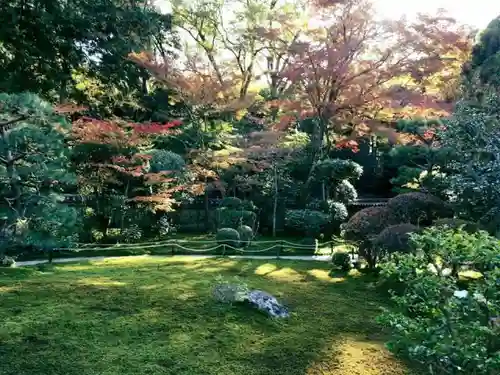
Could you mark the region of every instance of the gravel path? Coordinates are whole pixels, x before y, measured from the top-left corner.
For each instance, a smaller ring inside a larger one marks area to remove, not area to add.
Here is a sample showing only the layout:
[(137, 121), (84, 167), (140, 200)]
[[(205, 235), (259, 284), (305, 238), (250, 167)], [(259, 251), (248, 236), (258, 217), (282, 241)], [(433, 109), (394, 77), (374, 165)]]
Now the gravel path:
[[(93, 257), (83, 257), (65, 258), (53, 259), (52, 263), (64, 263), (77, 262), (91, 260), (96, 260), (96, 261), (117, 259), (124, 258), (145, 258), (158, 259), (171, 258), (173, 256), (151, 255), (140, 255), (138, 256), (111, 256), (107, 257), (103, 256)], [(280, 256), (279, 259), (291, 260), (314, 261), (318, 261), (327, 262), (331, 260), (331, 255), (314, 255), (312, 256)], [(254, 256), (250, 255), (246, 256), (242, 255), (231, 255), (225, 257), (232, 259), (263, 259), (261, 260), (271, 259), (275, 260), (276, 256)], [(16, 262), (16, 267), (27, 266), (31, 266), (39, 264), (48, 263), (48, 260), (33, 260), (31, 261), (22, 261)], [(216, 258), (218, 255), (174, 255), (173, 257), (189, 257), (202, 259), (211, 258)]]

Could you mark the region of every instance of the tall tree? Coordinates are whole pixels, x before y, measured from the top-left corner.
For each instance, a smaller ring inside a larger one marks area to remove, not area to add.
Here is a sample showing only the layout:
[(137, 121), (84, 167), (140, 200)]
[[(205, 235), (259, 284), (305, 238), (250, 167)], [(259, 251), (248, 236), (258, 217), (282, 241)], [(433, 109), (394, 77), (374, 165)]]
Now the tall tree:
[[(144, 72), (137, 71), (137, 67), (126, 62), (125, 57), (130, 52), (145, 49), (157, 49), (164, 50), (170, 23), (170, 17), (157, 12), (149, 0), (132, 1), (122, 0), (68, 0), (64, 1), (52, 0), (35, 0), (30, 2), (16, 0), (0, 2), (0, 91), (14, 92), (31, 91), (44, 95), (48, 99), (64, 102), (72, 92), (74, 70), (84, 67), (92, 74), (107, 82), (112, 80), (117, 87), (133, 84), (141, 90)], [(115, 75), (114, 71), (120, 71), (120, 76)], [(124, 79), (124, 70), (129, 76)]]

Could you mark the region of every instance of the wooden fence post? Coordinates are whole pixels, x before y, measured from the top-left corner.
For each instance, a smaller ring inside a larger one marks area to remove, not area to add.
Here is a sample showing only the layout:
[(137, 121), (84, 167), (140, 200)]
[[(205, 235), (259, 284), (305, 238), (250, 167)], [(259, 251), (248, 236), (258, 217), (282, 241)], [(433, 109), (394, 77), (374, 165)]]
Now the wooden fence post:
[(276, 253), (276, 259), (279, 259), (280, 257), (280, 252), (282, 251), (283, 245), (283, 240), (279, 240)]
[(174, 249), (175, 247), (173, 243), (171, 245), (171, 255), (174, 256)]
[(221, 245), (223, 246), (222, 258), (223, 257), (224, 257), (226, 253), (226, 244)]

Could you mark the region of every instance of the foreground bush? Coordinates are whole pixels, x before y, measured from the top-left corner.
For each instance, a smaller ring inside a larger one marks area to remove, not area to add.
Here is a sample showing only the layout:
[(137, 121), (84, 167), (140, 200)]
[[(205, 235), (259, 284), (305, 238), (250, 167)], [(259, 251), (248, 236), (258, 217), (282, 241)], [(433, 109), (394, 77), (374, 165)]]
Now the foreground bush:
[(374, 247), (380, 249), (381, 252), (385, 254), (391, 254), (397, 252), (410, 253), (413, 249), (412, 245), (410, 242), (410, 234), (420, 231), (418, 227), (412, 224), (399, 224), (391, 226), (385, 229), (374, 239), (373, 244)]
[(444, 227), (450, 229), (462, 229), (468, 233), (473, 234), (481, 229), (481, 225), (477, 223), (465, 220), (452, 218), (445, 218), (439, 219), (434, 221), (432, 225), (436, 227)]
[(15, 264), (16, 263), (14, 258), (6, 255), (1, 255), (0, 253), (0, 267), (13, 267)]
[(344, 238), (349, 241), (354, 242), (361, 243), (372, 240), (371, 238), (379, 234), (382, 230), (391, 225), (396, 224), (395, 219), (392, 215), (390, 210), (386, 207), (369, 207), (359, 211), (350, 218), (348, 222), (344, 226)]
[[(382, 264), (382, 277), (391, 280), (399, 280), (404, 287), (402, 293), (394, 294), (392, 298), (397, 308), (396, 312), (388, 312), (380, 317), (380, 322), (393, 329), (393, 338), (388, 344), (389, 349), (419, 363), (433, 374), (461, 374), (490, 375), (497, 374), (500, 367), (500, 246), (498, 241), (484, 232), (469, 234), (461, 229), (444, 231), (440, 228), (428, 228), (421, 234), (412, 236), (412, 243), (418, 251), (414, 254), (395, 254), (392, 260)], [(467, 269), (471, 276), (471, 271), (476, 271), (475, 277), (470, 277), (467, 289), (463, 289), (463, 279), (467, 274), (462, 273)]]
[(222, 228), (217, 231), (216, 238), (218, 244), (221, 245), (228, 245), (234, 247), (238, 247), (239, 245), (240, 239), (240, 235), (238, 231), (232, 228)]
[(418, 192), (413, 192), (411, 193), (401, 194), (389, 200), (387, 206), (388, 208), (400, 223), (424, 224), (430, 224), (434, 219), (452, 216), (453, 213), (443, 200), (432, 195)]
[(330, 217), (328, 214), (318, 211), (307, 209), (302, 210), (287, 210), (285, 218), (285, 228), (295, 233), (305, 235), (311, 237), (316, 237), (323, 231), (330, 222)]
[(350, 270), (352, 268), (352, 264), (350, 256), (348, 253), (344, 253), (338, 252), (333, 254), (332, 259), (332, 264), (336, 267), (340, 268), (341, 270), (346, 272)]

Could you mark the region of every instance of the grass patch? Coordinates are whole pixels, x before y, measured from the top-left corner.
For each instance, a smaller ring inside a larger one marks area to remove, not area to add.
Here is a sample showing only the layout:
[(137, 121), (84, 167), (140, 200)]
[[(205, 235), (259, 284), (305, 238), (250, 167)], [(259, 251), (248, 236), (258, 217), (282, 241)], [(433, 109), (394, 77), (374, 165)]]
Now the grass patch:
[[(409, 373), (404, 365), (393, 358), (383, 347), (384, 334), (373, 321), (386, 301), (375, 293), (362, 278), (328, 277), (329, 265), (318, 262), (175, 258), (163, 259), (129, 258), (58, 265), (38, 268), (0, 269), (0, 351), (2, 375), (94, 375), (137, 375), (141, 374), (204, 375), (320, 375), (396, 375)], [(245, 306), (217, 304), (211, 297), (211, 287), (217, 275), (237, 276), (251, 287), (265, 290), (275, 295), (291, 308), (292, 318), (278, 322)]]

